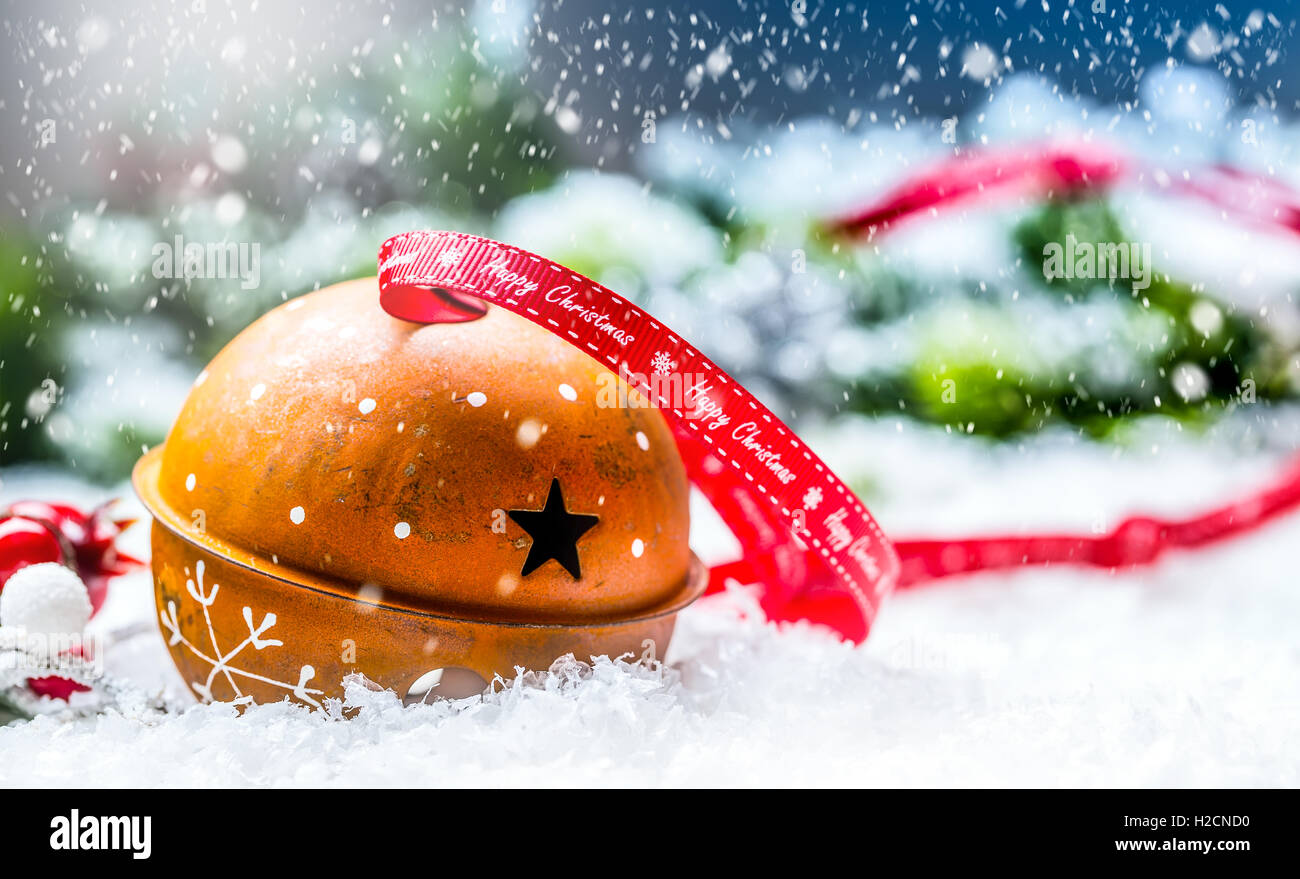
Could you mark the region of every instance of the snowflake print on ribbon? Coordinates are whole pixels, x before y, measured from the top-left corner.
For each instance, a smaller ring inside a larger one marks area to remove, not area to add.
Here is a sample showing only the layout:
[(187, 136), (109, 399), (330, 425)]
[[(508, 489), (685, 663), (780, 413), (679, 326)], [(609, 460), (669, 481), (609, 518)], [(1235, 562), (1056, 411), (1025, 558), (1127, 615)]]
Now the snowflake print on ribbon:
[(441, 266), (448, 266), (453, 265), (459, 262), (463, 255), (461, 251), (454, 248), (449, 248), (441, 253), (437, 258), (436, 262)]
[(802, 500), (804, 507), (810, 511), (815, 510), (820, 504), (823, 499), (823, 495), (822, 491), (819, 487), (813, 486), (808, 489), (805, 493)]
[(654, 373), (660, 375), (667, 375), (675, 368), (676, 364), (671, 358), (669, 354), (663, 351), (658, 351), (652, 359), (652, 368)]
[(217, 643), (209, 609), (215, 602), (221, 586), (212, 582), (210, 590), (205, 591), (205, 563), (201, 560), (196, 563), (194, 579), (186, 579), (186, 591), (202, 608), (211, 647), (212, 657), (197, 647), (181, 633), (176, 604), (170, 600), (165, 611), (160, 612), (161, 625), (170, 633), (169, 646), (183, 645), (196, 657), (210, 666), (211, 670), (205, 682), (191, 681), (191, 686), (202, 699), (209, 702), (213, 700), (212, 686), (218, 675), (223, 676), (236, 695), (236, 702), (252, 701), (250, 696), (244, 696), (234, 678), (239, 677), (257, 681), (288, 690), (299, 699), (315, 707), (320, 707), (320, 703), (312, 697), (322, 695), (323, 691), (307, 687), (307, 683), (315, 676), (315, 669), (310, 665), (302, 665), (297, 684), (277, 680), (236, 667), (230, 663), (249, 646), (260, 652), (264, 648), (284, 646), (282, 641), (261, 637), (277, 623), (275, 613), (265, 613), (260, 624), (255, 624), (252, 608), (244, 606), (243, 617), (249, 629), (249, 636), (233, 649), (223, 654)]

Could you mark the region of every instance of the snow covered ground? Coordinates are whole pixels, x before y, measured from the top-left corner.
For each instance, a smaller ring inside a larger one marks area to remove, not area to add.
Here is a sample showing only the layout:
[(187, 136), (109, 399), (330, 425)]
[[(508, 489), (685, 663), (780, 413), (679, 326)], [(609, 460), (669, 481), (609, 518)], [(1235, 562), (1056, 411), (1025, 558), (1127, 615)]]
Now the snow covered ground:
[[(1300, 544), (1300, 514), (1253, 535), (1205, 552), (1173, 555), (1154, 568), (1125, 574), (1060, 569), (984, 575), (898, 594), (886, 605), (867, 644), (857, 650), (807, 626), (772, 627), (755, 619), (743, 592), (704, 601), (683, 615), (667, 667), (650, 669), (621, 662), (569, 663), (484, 699), (403, 708), (394, 696), (354, 687), (348, 699), (360, 710), (350, 720), (285, 704), (253, 707), (241, 716), (230, 706), (202, 706), (149, 722), (113, 715), (64, 723), (50, 716), (0, 729), (0, 785), (474, 785), (1035, 785), (1300, 785), (1300, 638), (1300, 596), (1293, 553)], [(1152, 425), (1123, 446), (1093, 444), (1057, 434), (1002, 447), (890, 421), (843, 425), (815, 442), (835, 466), (870, 481), (873, 508), (891, 533), (914, 536), (1051, 525), (1085, 529), (1133, 509), (1187, 512), (1261, 482), (1300, 436), (1295, 415), (1229, 418), (1208, 436), (1187, 437), (1174, 425)], [(176, 680), (158, 634), (151, 628), (111, 652), (108, 668), (144, 684)], [(120, 580), (97, 624), (112, 627), (153, 618), (147, 575)], [(5, 472), (0, 497), (84, 495), (85, 489), (49, 472)], [(701, 516), (693, 542), (702, 555), (725, 556), (728, 537)]]

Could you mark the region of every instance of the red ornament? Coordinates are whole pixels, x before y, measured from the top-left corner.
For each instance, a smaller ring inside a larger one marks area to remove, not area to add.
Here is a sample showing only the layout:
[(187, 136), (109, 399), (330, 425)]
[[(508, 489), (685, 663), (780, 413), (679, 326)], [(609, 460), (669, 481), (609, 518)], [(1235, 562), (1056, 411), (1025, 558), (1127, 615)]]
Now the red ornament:
[(30, 678), (27, 682), (28, 687), (36, 696), (46, 696), (67, 701), (72, 693), (89, 691), (91, 687), (70, 679), (54, 676), (40, 678)]
[[(86, 585), (93, 616), (103, 604), (110, 580), (142, 564), (139, 560), (118, 552), (115, 545), (116, 538), (133, 520), (112, 520), (106, 516), (107, 503), (87, 512), (68, 505), (25, 500), (16, 502), (0, 512), (0, 591), (14, 573), (30, 565), (48, 562), (62, 563), (75, 571)], [(71, 693), (90, 690), (88, 686), (66, 678), (50, 676), (27, 680), (29, 689), (37, 695), (67, 700)]]
[(103, 605), (109, 580), (144, 564), (139, 560), (117, 551), (115, 541), (132, 519), (113, 520), (107, 516), (108, 503), (85, 512), (73, 506), (32, 500), (14, 502), (0, 513), (0, 588), (14, 572), (29, 565), (44, 562), (61, 562), (76, 571), (87, 587), (93, 615)]
[(11, 517), (0, 522), (0, 589), (15, 572), (30, 565), (46, 562), (65, 562), (62, 548), (56, 532), (47, 526), (28, 519)]

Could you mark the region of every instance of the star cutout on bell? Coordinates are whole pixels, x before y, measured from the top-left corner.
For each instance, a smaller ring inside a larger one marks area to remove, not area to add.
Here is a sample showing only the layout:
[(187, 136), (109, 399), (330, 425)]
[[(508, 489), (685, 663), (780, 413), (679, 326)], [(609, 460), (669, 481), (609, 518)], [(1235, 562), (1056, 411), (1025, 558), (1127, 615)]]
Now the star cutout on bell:
[(555, 560), (576, 580), (582, 579), (576, 542), (600, 520), (597, 516), (571, 513), (566, 510), (558, 478), (553, 478), (544, 508), (540, 510), (510, 510), (507, 515), (530, 535), (532, 543), (520, 575), (526, 577), (549, 560)]

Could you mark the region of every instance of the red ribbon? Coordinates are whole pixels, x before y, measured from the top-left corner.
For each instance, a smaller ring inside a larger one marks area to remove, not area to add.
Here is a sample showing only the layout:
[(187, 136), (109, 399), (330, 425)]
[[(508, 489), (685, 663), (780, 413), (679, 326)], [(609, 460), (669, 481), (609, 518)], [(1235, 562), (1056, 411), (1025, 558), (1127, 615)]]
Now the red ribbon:
[[(497, 241), (461, 233), (416, 231), (388, 239), (379, 251), (380, 302), (393, 317), (420, 323), (472, 320), (485, 312), (488, 301), (528, 319), (625, 376), (655, 403), (673, 428), (690, 477), (739, 539), (743, 558), (712, 568), (710, 591), (718, 591), (730, 580), (763, 585), (761, 605), (771, 620), (807, 620), (828, 626), (854, 641), (864, 640), (883, 599), (892, 589), (958, 573), (1034, 564), (1070, 563), (1112, 568), (1150, 563), (1170, 547), (1195, 547), (1249, 530), (1300, 505), (1300, 460), (1274, 485), (1210, 512), (1179, 520), (1133, 517), (1105, 535), (1018, 535), (890, 543), (855, 494), (771, 412), (715, 364), (661, 322), (603, 286), (545, 258)], [(1090, 147), (1008, 150), (962, 156), (909, 180), (869, 207), (833, 225), (839, 232), (870, 236), (901, 221), (970, 198), (1005, 192), (1037, 197), (1106, 186), (1134, 175), (1138, 166), (1103, 148)], [(1253, 222), (1300, 231), (1300, 196), (1282, 186), (1217, 168), (1192, 177), (1139, 172), (1140, 180), (1207, 200), (1228, 213)], [(692, 376), (690, 400), (670, 399), (652, 378), (668, 366), (678, 376)]]
[(1219, 208), (1227, 218), (1262, 227), (1300, 232), (1300, 194), (1278, 181), (1251, 175), (1221, 164), (1186, 170), (1168, 169), (1136, 161), (1102, 144), (1034, 145), (963, 153), (916, 174), (860, 210), (829, 223), (831, 231), (869, 238), (907, 219), (920, 218), (968, 200), (986, 202), (998, 196), (1040, 199), (1102, 190), (1119, 183), (1133, 183), (1155, 191), (1189, 196)]
[[(1015, 196), (1039, 199), (1102, 190), (1120, 183), (1135, 183), (1152, 190), (1190, 197), (1216, 207), (1228, 219), (1262, 228), (1300, 233), (1300, 195), (1284, 184), (1221, 165), (1198, 168), (1185, 173), (1139, 163), (1106, 146), (1078, 144), (1003, 148), (959, 155), (904, 182), (867, 207), (831, 224), (832, 232), (870, 238), (910, 218), (920, 218), (966, 201)], [(1300, 461), (1297, 457), (1270, 485), (1215, 509), (1183, 519), (1129, 518), (1104, 535), (1013, 535), (963, 539), (900, 541), (895, 545), (902, 561), (899, 585), (904, 587), (955, 574), (1028, 565), (1064, 563), (1116, 568), (1151, 563), (1170, 548), (1194, 548), (1249, 531), (1300, 506)]]

